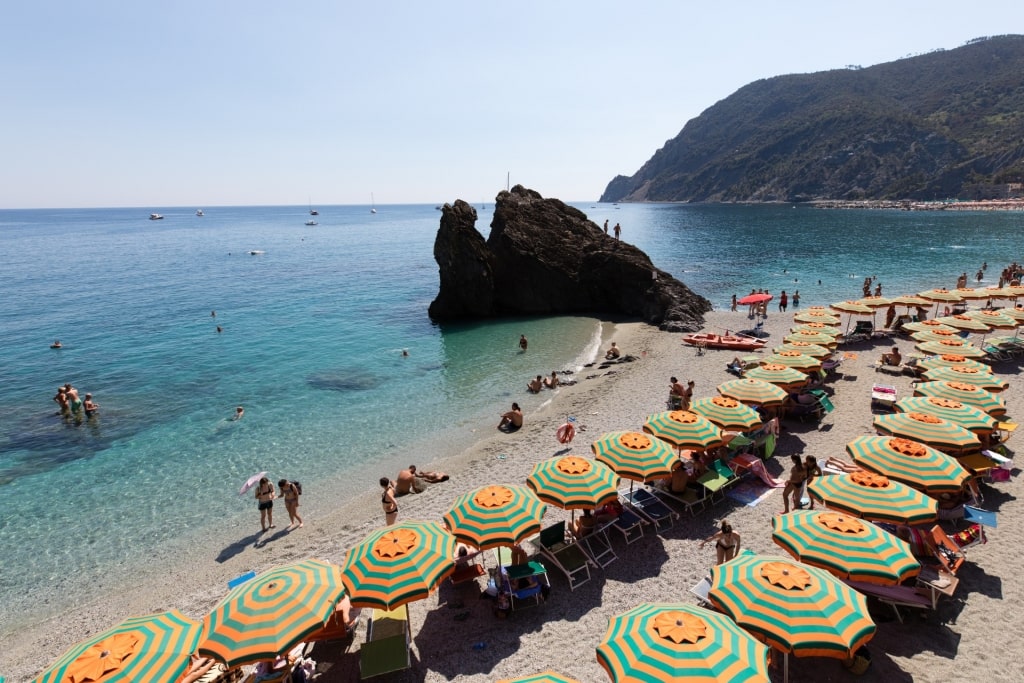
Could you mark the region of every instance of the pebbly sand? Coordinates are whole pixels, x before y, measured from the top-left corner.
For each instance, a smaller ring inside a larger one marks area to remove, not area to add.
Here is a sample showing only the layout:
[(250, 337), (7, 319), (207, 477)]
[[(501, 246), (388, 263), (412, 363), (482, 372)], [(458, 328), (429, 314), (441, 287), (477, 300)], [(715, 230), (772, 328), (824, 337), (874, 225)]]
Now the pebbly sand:
[[(380, 678), (386, 681), (494, 681), (553, 669), (586, 683), (608, 680), (593, 653), (606, 632), (607, 618), (647, 601), (696, 603), (690, 591), (714, 562), (714, 547), (699, 548), (699, 541), (713, 533), (721, 519), (728, 518), (747, 547), (759, 553), (786, 555), (770, 538), (770, 518), (782, 509), (781, 491), (776, 489), (752, 508), (727, 499), (692, 518), (684, 512), (674, 528), (626, 547), (618, 534), (612, 540), (619, 559), (572, 593), (559, 571), (551, 571), (552, 592), (546, 604), (517, 611), (507, 621), (493, 618), (489, 601), (478, 597), (483, 584), (444, 585), (428, 599), (409, 605), (413, 639), (413, 667), (408, 671)], [(457, 494), (488, 483), (523, 483), (535, 463), (565, 450), (554, 435), (568, 414), (577, 417), (578, 432), (570, 451), (589, 456), (591, 441), (609, 430), (638, 430), (647, 415), (664, 409), (670, 375), (696, 382), (694, 397), (716, 395), (715, 386), (733, 377), (724, 370), (733, 352), (712, 349), (701, 357), (679, 337), (638, 323), (606, 325), (610, 339), (638, 360), (607, 369), (589, 368), (578, 374), (578, 385), (560, 388), (542, 408), (526, 415), (525, 428), (514, 434), (490, 433), (463, 453), (431, 462), (411, 457), (422, 468), (443, 469), (452, 480), (400, 499), (400, 519), (439, 520)], [(990, 531), (990, 543), (970, 549), (955, 599), (944, 598), (936, 613), (905, 613), (905, 624), (897, 622), (888, 606), (871, 606), (879, 630), (869, 645), (874, 660), (867, 674), (857, 677), (844, 670), (837, 659), (790, 658), (790, 681), (1019, 681), (1015, 639), (1023, 630), (1024, 558), (1013, 544), (1021, 537), (1024, 518), (1015, 501), (1022, 491), (1019, 475), (1006, 482), (982, 486), (985, 508), (999, 512), (998, 529)], [(341, 564), (347, 548), (384, 522), (378, 494), (376, 490), (336, 508), (330, 501), (304, 501), (305, 529), (286, 532), (279, 521), (276, 534), (258, 538), (248, 530), (228, 529), (172, 566), (154, 567), (134, 588), (101, 591), (94, 602), (0, 638), (0, 673), (12, 681), (29, 680), (72, 644), (129, 616), (176, 608), (198, 620), (224, 595), (226, 580), (252, 569), (260, 570), (312, 556)], [(893, 342), (880, 340), (844, 348), (858, 356), (843, 363), (843, 377), (832, 384), (836, 409), (819, 424), (786, 421), (768, 471), (780, 476), (786, 455), (800, 453), (846, 458), (844, 447), (854, 437), (871, 433), (870, 386), (876, 381), (897, 386), (900, 397), (910, 396), (910, 378), (878, 374), (869, 365)], [(358, 680), (358, 648), (365, 635), (365, 616), (353, 642), (319, 643), (313, 653), (323, 683)], [(1016, 362), (993, 368), (1011, 383), (1004, 395), (1010, 416), (1021, 414), (1024, 391)], [(717, 332), (749, 326), (745, 314), (716, 311), (707, 316), (706, 329)], [(792, 323), (792, 312), (768, 317), (769, 347), (778, 345)], [(545, 525), (570, 514), (549, 506)], [(905, 355), (914, 349), (909, 339), (895, 341)], [(782, 669), (774, 669), (772, 680), (782, 681)]]

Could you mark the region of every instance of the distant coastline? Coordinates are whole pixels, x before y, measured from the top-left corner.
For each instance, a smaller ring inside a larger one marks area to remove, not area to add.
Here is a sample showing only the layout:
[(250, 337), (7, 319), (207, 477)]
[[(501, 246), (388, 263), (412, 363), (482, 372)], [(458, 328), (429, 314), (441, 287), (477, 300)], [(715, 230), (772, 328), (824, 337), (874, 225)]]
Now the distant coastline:
[(816, 200), (806, 203), (818, 208), (829, 209), (890, 209), (914, 211), (1024, 211), (1024, 199), (1008, 199), (968, 201), (947, 200), (943, 201), (920, 201), (908, 200)]

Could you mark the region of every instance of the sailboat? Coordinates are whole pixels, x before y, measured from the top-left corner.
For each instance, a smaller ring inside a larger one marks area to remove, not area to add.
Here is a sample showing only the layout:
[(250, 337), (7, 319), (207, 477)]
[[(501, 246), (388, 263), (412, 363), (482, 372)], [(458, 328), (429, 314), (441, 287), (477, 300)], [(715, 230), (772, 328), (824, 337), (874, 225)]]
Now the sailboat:
[(370, 213), (376, 215), (377, 211), (375, 207), (375, 202), (373, 193), (371, 193), (371, 208)]

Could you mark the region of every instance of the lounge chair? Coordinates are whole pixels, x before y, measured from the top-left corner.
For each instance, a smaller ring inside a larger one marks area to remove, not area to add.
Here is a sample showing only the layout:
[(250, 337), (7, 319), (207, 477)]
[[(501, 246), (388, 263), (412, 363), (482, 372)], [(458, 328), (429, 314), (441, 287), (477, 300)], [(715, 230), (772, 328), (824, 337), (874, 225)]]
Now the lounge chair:
[(656, 532), (662, 532), (672, 527), (678, 514), (673, 511), (654, 495), (645, 489), (641, 488), (635, 488), (631, 490), (619, 490), (620, 500), (653, 525)]
[(617, 517), (610, 528), (614, 529), (622, 534), (627, 545), (641, 539), (644, 533), (643, 526), (644, 521), (641, 517), (627, 509), (623, 509)]
[(475, 579), (485, 574), (486, 570), (483, 564), (484, 551), (478, 550), (457, 558), (454, 563), (455, 569), (450, 578), (453, 585), (457, 585), (464, 582)]
[(705, 492), (706, 489), (695, 487), (687, 487), (685, 491), (681, 493), (676, 493), (654, 485), (649, 485), (650, 491), (666, 500), (670, 500), (675, 502), (691, 513), (691, 516), (696, 516), (696, 509), (703, 509), (708, 498)]
[(566, 534), (566, 529), (564, 520), (541, 530), (539, 537), (539, 547), (541, 554), (551, 561), (556, 567), (566, 575), (571, 591), (591, 579), (588, 556), (581, 547)]
[(892, 607), (898, 620), (902, 623), (903, 619), (898, 607), (908, 607), (926, 610), (936, 608), (930, 595), (926, 595), (914, 587), (900, 585), (888, 586), (847, 580), (845, 583), (865, 596), (872, 597)]
[(695, 595), (700, 606), (710, 609), (713, 609), (713, 604), (709, 597), (709, 593), (711, 586), (711, 581), (709, 577), (705, 577), (699, 582), (689, 589), (692, 594)]
[(367, 632), (367, 639), (360, 648), (360, 678), (364, 679), (410, 668), (411, 664), (411, 656), (410, 652), (411, 636), (407, 606), (403, 605), (391, 611), (374, 609), (368, 623)]
[(612, 547), (607, 531), (615, 525), (616, 520), (609, 520), (602, 524), (594, 527), (584, 535), (576, 537), (578, 543), (594, 564), (602, 568), (606, 567), (618, 558)]
[(705, 488), (708, 492), (708, 498), (713, 502), (717, 499), (724, 499), (725, 490), (731, 485), (738, 481), (740, 477), (719, 459), (712, 462), (707, 471), (698, 478), (697, 482)]
[(966, 560), (966, 556), (962, 548), (953, 541), (939, 525), (935, 525), (931, 531), (936, 550), (936, 557), (944, 570), (951, 575), (955, 575), (956, 573)]

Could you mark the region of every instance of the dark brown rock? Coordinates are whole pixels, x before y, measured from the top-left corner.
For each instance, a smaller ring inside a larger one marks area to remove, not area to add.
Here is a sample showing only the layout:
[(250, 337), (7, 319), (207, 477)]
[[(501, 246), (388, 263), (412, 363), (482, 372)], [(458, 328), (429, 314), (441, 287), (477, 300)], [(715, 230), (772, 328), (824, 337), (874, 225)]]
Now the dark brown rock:
[(440, 290), (428, 312), (434, 320), (446, 320), (528, 314), (607, 314), (637, 318), (671, 331), (695, 331), (703, 325), (703, 314), (711, 309), (710, 303), (664, 271), (655, 268), (645, 253), (633, 246), (603, 233), (584, 213), (553, 198), (545, 199), (537, 192), (518, 186), (497, 195), (494, 219), (486, 243), (475, 227), (476, 211), (462, 199), (443, 207), (441, 223), (433, 251), (440, 268)]

